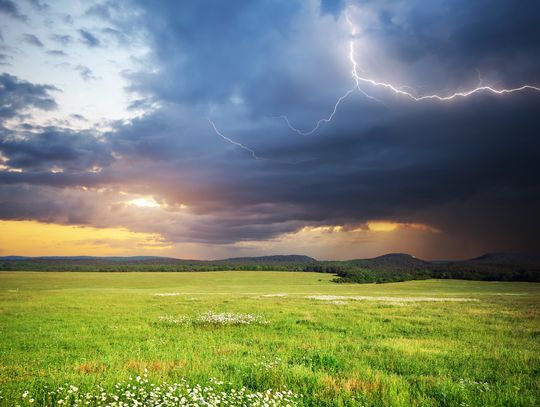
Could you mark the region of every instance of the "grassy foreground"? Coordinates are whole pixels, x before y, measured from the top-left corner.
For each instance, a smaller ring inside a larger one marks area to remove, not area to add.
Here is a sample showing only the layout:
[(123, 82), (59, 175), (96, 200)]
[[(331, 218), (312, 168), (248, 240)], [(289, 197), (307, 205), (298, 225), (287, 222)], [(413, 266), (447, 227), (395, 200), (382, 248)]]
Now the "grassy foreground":
[[(20, 397), (26, 389), (36, 396), (36, 405), (46, 386), (50, 389), (69, 383), (89, 391), (99, 385), (112, 390), (115, 383), (147, 372), (150, 382), (177, 382), (184, 378), (191, 384), (207, 384), (214, 378), (253, 390), (288, 389), (301, 396), (303, 405), (340, 406), (487, 406), (540, 405), (540, 284), (438, 280), (415, 281), (379, 285), (333, 284), (331, 275), (312, 273), (274, 272), (112, 273), (0, 272), (0, 404), (10, 406), (27, 402)], [(221, 313), (252, 314), (265, 323), (226, 325), (199, 322), (200, 315), (208, 312)]]

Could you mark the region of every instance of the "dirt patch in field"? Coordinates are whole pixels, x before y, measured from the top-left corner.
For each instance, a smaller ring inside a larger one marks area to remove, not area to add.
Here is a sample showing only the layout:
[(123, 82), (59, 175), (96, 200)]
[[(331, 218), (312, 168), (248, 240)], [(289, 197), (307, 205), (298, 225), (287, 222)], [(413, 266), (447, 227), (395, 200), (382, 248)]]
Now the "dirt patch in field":
[(153, 295), (158, 296), (165, 297), (174, 296), (178, 296), (182, 294), (177, 292), (176, 292), (173, 292), (169, 293), (156, 293)]
[(324, 391), (331, 395), (335, 394), (339, 394), (344, 391), (350, 394), (358, 393), (367, 394), (377, 391), (381, 388), (380, 382), (376, 381), (363, 380), (356, 378), (336, 378), (332, 376), (324, 376), (320, 382), (324, 388)]
[(396, 304), (418, 302), (461, 302), (478, 301), (478, 299), (453, 297), (399, 297), (377, 296), (347, 296), (325, 295), (313, 295), (305, 297), (305, 298), (323, 301), (328, 301), (332, 302), (349, 300), (356, 301), (376, 301), (392, 303)]
[(106, 369), (106, 365), (100, 362), (87, 362), (75, 366), (75, 371), (82, 374), (91, 374), (104, 372)]
[(260, 296), (263, 297), (269, 298), (276, 297), (286, 297), (289, 295), (285, 293), (277, 293), (275, 294), (267, 294)]

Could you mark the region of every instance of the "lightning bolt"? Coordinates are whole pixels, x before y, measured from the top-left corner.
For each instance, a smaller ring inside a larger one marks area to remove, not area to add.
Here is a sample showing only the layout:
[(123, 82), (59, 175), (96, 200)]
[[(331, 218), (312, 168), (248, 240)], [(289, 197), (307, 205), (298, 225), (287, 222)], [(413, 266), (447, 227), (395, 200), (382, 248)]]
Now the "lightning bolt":
[[(515, 88), (505, 88), (499, 89), (492, 86), (483, 85), (483, 81), (478, 71), (479, 83), (477, 87), (466, 91), (461, 91), (446, 95), (430, 94), (418, 96), (418, 94), (414, 88), (410, 86), (398, 86), (388, 82), (384, 82), (360, 75), (357, 61), (355, 55), (355, 43), (354, 38), (359, 32), (358, 28), (349, 17), (349, 9), (354, 6), (349, 6), (346, 11), (345, 16), (346, 21), (350, 28), (349, 32), (352, 39), (350, 40), (348, 58), (352, 66), (351, 75), (354, 83), (353, 87), (348, 90), (337, 99), (329, 115), (318, 120), (312, 128), (308, 130), (303, 130), (294, 126), (286, 115), (276, 116), (274, 118), (283, 119), (290, 130), (302, 136), (307, 136), (315, 134), (333, 120), (342, 102), (352, 94), (357, 91), (369, 99), (384, 104), (384, 102), (369, 94), (362, 88), (362, 84), (369, 85), (386, 89), (397, 95), (405, 97), (415, 102), (420, 102), (430, 100), (445, 102), (458, 98), (465, 98), (482, 92), (486, 92), (498, 95), (509, 94), (528, 90), (540, 92), (540, 87), (526, 84)], [(292, 162), (287, 162), (272, 160), (260, 157), (250, 148), (228, 137), (221, 133), (212, 120), (208, 118), (209, 122), (213, 128), (216, 134), (228, 142), (243, 149), (251, 154), (254, 159), (271, 161), (283, 164), (298, 164), (304, 162), (314, 160), (308, 159)]]
[(218, 129), (213, 121), (209, 118), (207, 118), (208, 121), (214, 129), (215, 133), (225, 140), (232, 144), (241, 148), (250, 153), (253, 158), (257, 160), (261, 159), (255, 152), (255, 151), (244, 145), (236, 141), (235, 141), (221, 133), (219, 129)]
[(356, 85), (349, 90), (339, 98), (335, 104), (333, 109), (331, 113), (328, 117), (320, 119), (312, 129), (307, 131), (303, 131), (294, 127), (291, 123), (286, 115), (278, 116), (278, 118), (282, 118), (286, 123), (289, 128), (290, 129), (300, 135), (305, 136), (311, 135), (315, 133), (319, 128), (323, 127), (332, 120), (337, 111), (340, 104), (344, 100), (356, 89)]
[(316, 160), (316, 158), (311, 158), (303, 159), (295, 161), (286, 161), (276, 160), (258, 156), (254, 150), (224, 135), (217, 127), (213, 121), (209, 117), (207, 119), (216, 134), (228, 142), (250, 153), (250, 154), (254, 159), (267, 161), (279, 164), (291, 165), (295, 165)]
[[(353, 39), (349, 43), (349, 54), (348, 56), (352, 66), (352, 78), (354, 82), (354, 86), (337, 99), (332, 110), (330, 115), (317, 121), (314, 127), (309, 130), (302, 130), (292, 125), (288, 117), (284, 115), (278, 117), (285, 121), (290, 130), (304, 136), (313, 134), (332, 121), (341, 103), (356, 90), (368, 98), (381, 103), (383, 102), (368, 93), (361, 87), (361, 83), (387, 89), (395, 94), (408, 98), (415, 102), (430, 100), (445, 102), (458, 98), (471, 96), (483, 92), (487, 92), (498, 95), (509, 94), (528, 90), (540, 92), (540, 87), (526, 84), (515, 88), (506, 88), (498, 89), (494, 87), (483, 85), (479, 75), (480, 82), (478, 87), (465, 91), (456, 92), (446, 95), (432, 94), (417, 96), (417, 92), (411, 86), (397, 86), (391, 83), (383, 82), (370, 78), (362, 76), (358, 73), (358, 65), (355, 55), (355, 43)], [(349, 17), (349, 7), (346, 11), (345, 16), (347, 23), (350, 27), (350, 36), (353, 37), (358, 34), (359, 30)]]

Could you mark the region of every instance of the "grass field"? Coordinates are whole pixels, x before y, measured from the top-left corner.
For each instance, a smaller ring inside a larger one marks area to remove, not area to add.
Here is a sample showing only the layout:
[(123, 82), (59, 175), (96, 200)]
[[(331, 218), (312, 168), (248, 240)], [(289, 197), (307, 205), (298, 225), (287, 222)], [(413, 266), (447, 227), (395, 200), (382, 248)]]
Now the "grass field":
[[(435, 280), (373, 285), (336, 284), (329, 282), (334, 276), (324, 274), (281, 272), (125, 273), (71, 273), (1, 272), (0, 277), (0, 372), (1, 404), (9, 405), (43, 404), (47, 391), (67, 383), (77, 386), (80, 391), (90, 391), (100, 384), (106, 392), (115, 392), (114, 384), (138, 376), (152, 383), (177, 382), (184, 378), (191, 384), (209, 385), (211, 377), (224, 382), (228, 389), (246, 387), (250, 391), (287, 388), (301, 397), (296, 400), (298, 404), (319, 406), (489, 406), (540, 405), (540, 284)], [(250, 314), (256, 319), (248, 324), (224, 324), (218, 313), (233, 313), (232, 320)]]

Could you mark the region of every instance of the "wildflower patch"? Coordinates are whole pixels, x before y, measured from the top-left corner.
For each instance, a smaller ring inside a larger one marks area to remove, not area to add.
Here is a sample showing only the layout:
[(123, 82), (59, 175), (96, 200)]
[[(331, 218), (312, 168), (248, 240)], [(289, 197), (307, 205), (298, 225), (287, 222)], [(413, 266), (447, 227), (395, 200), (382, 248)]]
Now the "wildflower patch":
[(196, 325), (220, 325), (224, 326), (231, 325), (245, 325), (266, 324), (270, 323), (261, 316), (255, 314), (233, 313), (228, 312), (224, 313), (217, 313), (210, 311), (199, 315), (199, 316), (192, 318), (184, 315), (176, 316), (170, 316), (166, 315), (158, 317), (158, 323), (165, 325), (185, 325), (189, 324)]
[(266, 358), (268, 357), (263, 356), (261, 360), (261, 361), (253, 363), (253, 367), (257, 369), (264, 370), (272, 370), (276, 368), (281, 365), (282, 365), (282, 359), (278, 357), (276, 357), (272, 359)]
[(270, 322), (266, 320), (261, 317), (261, 316), (253, 314), (231, 313), (221, 313), (207, 312), (200, 315), (194, 322), (198, 324), (209, 325), (243, 325), (262, 324), (266, 324)]
[(21, 396), (21, 406), (43, 405), (52, 406), (78, 406), (88, 405), (98, 407), (143, 406), (147, 407), (192, 406), (216, 406), (220, 405), (235, 406), (299, 406), (301, 398), (291, 391), (270, 389), (260, 392), (253, 392), (245, 387), (237, 388), (212, 378), (206, 387), (199, 384), (191, 385), (185, 380), (175, 383), (164, 383), (158, 384), (150, 383), (146, 375), (131, 378), (128, 382), (117, 383), (112, 389), (106, 389), (100, 386), (91, 391), (85, 392), (73, 385), (67, 384), (52, 390), (42, 389), (33, 394), (27, 390)]

